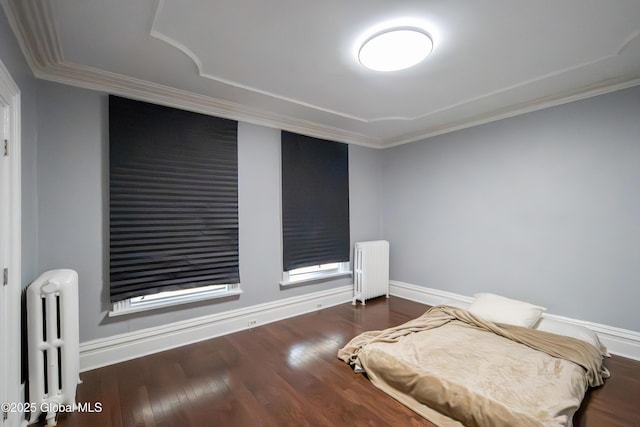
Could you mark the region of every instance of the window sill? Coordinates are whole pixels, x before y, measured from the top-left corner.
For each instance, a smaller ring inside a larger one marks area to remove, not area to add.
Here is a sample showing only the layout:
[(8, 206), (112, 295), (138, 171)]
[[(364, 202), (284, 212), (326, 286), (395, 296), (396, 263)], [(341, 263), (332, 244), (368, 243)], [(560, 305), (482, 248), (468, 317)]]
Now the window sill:
[(112, 309), (108, 313), (108, 317), (115, 317), (140, 312), (169, 307), (214, 299), (224, 298), (230, 296), (239, 295), (244, 292), (238, 288), (222, 292), (217, 292), (188, 295), (162, 300), (150, 301), (146, 303), (140, 303), (133, 306), (123, 306), (115, 309), (115, 304), (113, 304)]
[(319, 273), (313, 273), (305, 274), (300, 277), (293, 278), (286, 281), (280, 281), (279, 285), (285, 287), (288, 286), (293, 286), (297, 285), (311, 282), (327, 280), (332, 279), (343, 277), (348, 277), (352, 276), (352, 271), (337, 271), (339, 272)]

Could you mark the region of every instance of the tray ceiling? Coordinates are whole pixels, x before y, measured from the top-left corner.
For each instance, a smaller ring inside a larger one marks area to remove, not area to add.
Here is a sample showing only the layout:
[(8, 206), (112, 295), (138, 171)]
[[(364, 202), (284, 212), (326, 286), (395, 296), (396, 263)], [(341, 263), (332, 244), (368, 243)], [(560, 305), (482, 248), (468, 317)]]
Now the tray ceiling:
[[(5, 12), (37, 77), (324, 138), (377, 147), (390, 146), (630, 86), (640, 84), (640, 1), (618, 0), (614, 3), (595, 0), (542, 1), (538, 0), (436, 1), (328, 0), (323, 2), (226, 0), (139, 1), (104, 0), (3, 0)], [(360, 42), (387, 23), (424, 27), (434, 39), (434, 51), (426, 61), (411, 69), (389, 73), (373, 72), (362, 67), (355, 58)]]

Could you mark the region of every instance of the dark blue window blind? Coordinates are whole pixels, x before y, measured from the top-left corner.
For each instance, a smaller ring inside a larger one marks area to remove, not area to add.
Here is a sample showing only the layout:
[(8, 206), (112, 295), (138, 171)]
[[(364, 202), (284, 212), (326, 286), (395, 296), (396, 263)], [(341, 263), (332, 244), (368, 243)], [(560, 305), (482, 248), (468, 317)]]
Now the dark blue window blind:
[(348, 146), (349, 145), (281, 131), (282, 180), (283, 262), (284, 272), (297, 268), (336, 262), (348, 262), (350, 256)]
[(110, 242), (110, 295), (113, 302), (133, 297), (153, 294), (163, 291), (185, 289), (216, 284), (239, 283), (238, 234), (238, 199), (237, 122), (157, 105), (111, 96), (109, 100)]

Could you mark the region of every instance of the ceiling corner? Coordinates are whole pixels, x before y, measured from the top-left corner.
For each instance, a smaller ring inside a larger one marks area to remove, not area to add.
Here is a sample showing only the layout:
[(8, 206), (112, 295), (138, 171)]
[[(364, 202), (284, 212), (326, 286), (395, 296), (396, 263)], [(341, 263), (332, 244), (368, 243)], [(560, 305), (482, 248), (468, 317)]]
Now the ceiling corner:
[(19, 45), (28, 63), (37, 78), (46, 73), (47, 67), (57, 64), (62, 60), (62, 54), (52, 10), (52, 2), (44, 0), (3, 0), (2, 4), (11, 27), (17, 39)]

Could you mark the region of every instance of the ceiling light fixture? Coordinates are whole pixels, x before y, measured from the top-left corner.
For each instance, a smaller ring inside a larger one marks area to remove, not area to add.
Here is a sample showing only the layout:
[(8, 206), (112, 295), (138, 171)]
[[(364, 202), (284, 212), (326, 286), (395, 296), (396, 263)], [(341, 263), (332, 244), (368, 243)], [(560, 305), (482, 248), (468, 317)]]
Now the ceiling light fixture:
[(386, 30), (378, 33), (366, 40), (358, 52), (358, 59), (363, 66), (374, 71), (385, 71), (383, 72), (402, 70), (413, 66), (419, 63), (429, 56), (433, 48), (433, 42), (430, 36), (424, 31), (417, 28), (400, 27)]

